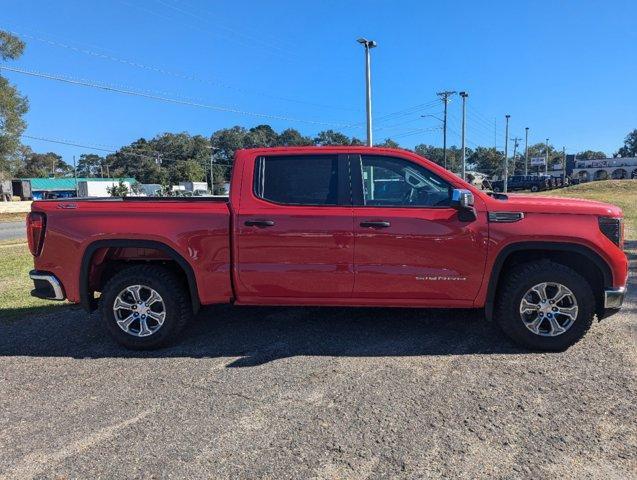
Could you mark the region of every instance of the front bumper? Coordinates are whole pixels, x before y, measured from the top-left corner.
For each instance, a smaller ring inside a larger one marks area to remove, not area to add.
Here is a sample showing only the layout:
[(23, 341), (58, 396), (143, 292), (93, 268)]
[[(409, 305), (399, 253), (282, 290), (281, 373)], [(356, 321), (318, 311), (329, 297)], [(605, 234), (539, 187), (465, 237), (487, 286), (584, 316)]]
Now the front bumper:
[(59, 280), (52, 274), (35, 270), (29, 272), (29, 277), (33, 280), (35, 288), (31, 291), (31, 295), (38, 298), (52, 300), (64, 300), (65, 296), (63, 287)]
[(623, 302), (626, 295), (626, 287), (618, 287), (620, 288), (606, 289), (604, 292), (604, 308), (613, 310), (621, 308)]

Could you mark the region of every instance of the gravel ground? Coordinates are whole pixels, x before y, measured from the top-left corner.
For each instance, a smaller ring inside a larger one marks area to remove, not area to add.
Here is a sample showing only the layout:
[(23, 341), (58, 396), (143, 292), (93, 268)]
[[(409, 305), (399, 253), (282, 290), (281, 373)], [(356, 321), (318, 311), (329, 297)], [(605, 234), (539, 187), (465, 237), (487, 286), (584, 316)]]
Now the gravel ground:
[(622, 313), (595, 325), (584, 340), (563, 354), (543, 354), (520, 351), (475, 312), (370, 309), (254, 308), (207, 308), (187, 331), (180, 345), (157, 352), (134, 354), (115, 346), (95, 320), (74, 307), (49, 315), (0, 322), (0, 478), (229, 478), (487, 478), (637, 478), (637, 275), (632, 271), (631, 296)]

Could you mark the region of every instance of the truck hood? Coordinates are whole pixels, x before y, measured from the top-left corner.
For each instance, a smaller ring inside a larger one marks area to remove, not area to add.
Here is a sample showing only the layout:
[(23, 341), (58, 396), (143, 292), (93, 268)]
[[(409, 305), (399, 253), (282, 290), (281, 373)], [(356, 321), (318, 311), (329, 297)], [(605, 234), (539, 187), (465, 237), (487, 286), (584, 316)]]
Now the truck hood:
[(541, 213), (562, 214), (577, 214), (607, 216), (615, 217), (622, 216), (622, 212), (621, 208), (611, 204), (596, 201), (570, 198), (528, 195), (508, 194), (508, 200), (495, 200), (491, 202), (494, 211), (508, 211)]

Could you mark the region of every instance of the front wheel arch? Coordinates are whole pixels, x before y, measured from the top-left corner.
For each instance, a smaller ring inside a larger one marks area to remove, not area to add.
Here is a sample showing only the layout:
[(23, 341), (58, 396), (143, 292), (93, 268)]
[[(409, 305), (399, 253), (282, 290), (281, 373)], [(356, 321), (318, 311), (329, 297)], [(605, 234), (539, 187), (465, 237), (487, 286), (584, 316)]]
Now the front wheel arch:
[[(492, 320), (496, 296), (503, 277), (509, 268), (521, 263), (541, 259), (550, 259), (557, 263), (561, 263), (577, 271), (589, 281), (596, 297), (596, 308), (598, 315), (603, 309), (603, 288), (612, 286), (613, 282), (611, 269), (601, 256), (591, 249), (582, 245), (564, 242), (547, 242), (519, 242), (505, 246), (498, 254), (494, 263), (489, 277), (484, 308), (486, 320)], [(578, 258), (585, 261), (580, 264), (576, 262)]]

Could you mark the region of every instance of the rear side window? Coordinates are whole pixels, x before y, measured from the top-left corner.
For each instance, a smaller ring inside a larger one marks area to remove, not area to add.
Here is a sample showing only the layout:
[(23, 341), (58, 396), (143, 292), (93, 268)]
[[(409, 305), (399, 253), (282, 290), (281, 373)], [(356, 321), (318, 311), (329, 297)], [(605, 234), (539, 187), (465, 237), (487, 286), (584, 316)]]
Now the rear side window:
[(298, 156), (275, 156), (258, 158), (255, 164), (254, 187), (254, 192), (257, 197), (276, 203), (295, 205), (338, 205), (338, 155), (300, 155)]

